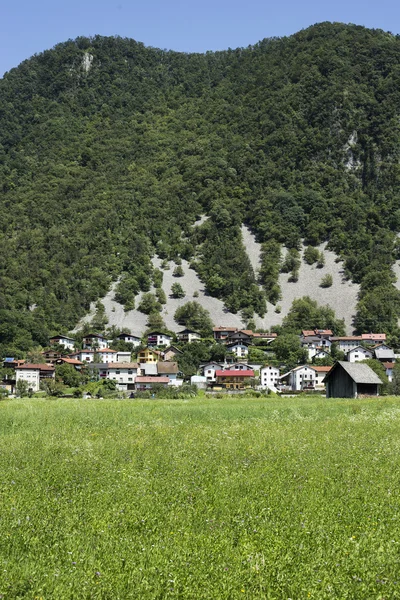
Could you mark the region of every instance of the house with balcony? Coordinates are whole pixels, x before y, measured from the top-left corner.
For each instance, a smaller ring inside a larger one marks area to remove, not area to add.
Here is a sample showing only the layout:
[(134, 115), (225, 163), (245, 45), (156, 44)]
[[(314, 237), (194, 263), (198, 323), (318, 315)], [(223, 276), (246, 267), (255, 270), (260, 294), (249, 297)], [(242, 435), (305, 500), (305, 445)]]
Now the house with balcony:
[(35, 364), (25, 363), (16, 367), (15, 371), (16, 375), (16, 386), (19, 381), (25, 381), (28, 385), (28, 390), (35, 392), (39, 391), (41, 382), (48, 379), (55, 379), (55, 368), (53, 365), (43, 364)]
[(216, 386), (221, 387), (226, 389), (230, 389), (241, 390), (250, 387), (255, 374), (253, 370), (242, 370), (226, 369), (224, 370), (217, 370), (215, 374), (216, 376)]
[(67, 336), (61, 335), (57, 335), (52, 337), (49, 339), (49, 345), (52, 346), (58, 346), (56, 345), (62, 346), (68, 350), (73, 351), (75, 347), (75, 340), (72, 338)]
[(151, 332), (147, 337), (147, 342), (148, 346), (153, 347), (166, 346), (170, 345), (170, 344), (172, 340), (172, 336), (162, 332)]
[(190, 343), (194, 342), (199, 341), (201, 340), (201, 336), (200, 333), (193, 330), (188, 329), (184, 329), (176, 334), (179, 341), (183, 343)]

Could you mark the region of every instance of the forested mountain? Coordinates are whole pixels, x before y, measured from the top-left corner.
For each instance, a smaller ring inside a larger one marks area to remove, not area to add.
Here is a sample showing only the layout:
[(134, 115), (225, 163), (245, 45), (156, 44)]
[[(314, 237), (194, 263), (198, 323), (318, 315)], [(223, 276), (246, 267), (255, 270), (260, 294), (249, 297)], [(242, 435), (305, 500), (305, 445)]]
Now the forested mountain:
[[(396, 235), (400, 228), (400, 37), (352, 25), (321, 23), (288, 38), (264, 40), (249, 48), (202, 54), (187, 54), (150, 48), (130, 39), (97, 37), (71, 40), (28, 60), (5, 75), (0, 84), (0, 354), (46, 343), (49, 334), (71, 329), (91, 304), (108, 290), (111, 282), (121, 277), (119, 298), (130, 306), (138, 290), (147, 291), (159, 274), (152, 268), (151, 257), (190, 260), (211, 294), (223, 299), (231, 311), (264, 313), (267, 299), (277, 302), (282, 244), (296, 250), (302, 238), (312, 247), (328, 239), (330, 248), (345, 260), (346, 275), (362, 285), (355, 327), (358, 331), (384, 330), (397, 337), (400, 297), (391, 268), (399, 253)], [(264, 245), (259, 288), (242, 242), (240, 227), (244, 221)], [(211, 217), (198, 227), (191, 227), (201, 214)]]

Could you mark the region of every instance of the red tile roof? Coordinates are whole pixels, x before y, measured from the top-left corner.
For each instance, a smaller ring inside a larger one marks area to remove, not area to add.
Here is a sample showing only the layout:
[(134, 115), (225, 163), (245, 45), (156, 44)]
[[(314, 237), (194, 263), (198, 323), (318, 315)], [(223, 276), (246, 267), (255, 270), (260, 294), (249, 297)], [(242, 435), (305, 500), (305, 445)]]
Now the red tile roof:
[(155, 377), (137, 376), (135, 380), (136, 383), (157, 383), (168, 384), (170, 380), (168, 377)]
[(236, 377), (240, 376), (249, 377), (254, 377), (254, 371), (252, 370), (243, 370), (238, 369), (234, 370), (217, 370), (216, 373), (215, 373), (217, 377), (229, 377), (233, 376)]
[(217, 332), (220, 331), (230, 331), (234, 332), (238, 331), (238, 328), (236, 327), (228, 327), (218, 326), (213, 328), (213, 331)]
[(65, 363), (75, 365), (83, 365), (84, 363), (76, 359), (61, 357), (60, 358), (56, 360), (60, 361), (65, 362)]
[(54, 371), (54, 367), (53, 365), (45, 364), (38, 364), (24, 363), (26, 364), (19, 365), (15, 368), (18, 369), (23, 369), (47, 371)]
[(313, 369), (318, 372), (328, 372), (333, 368), (330, 366), (317, 366), (313, 365), (312, 368)]
[(117, 353), (117, 351), (107, 348), (103, 349), (101, 349), (96, 352), (98, 353)]

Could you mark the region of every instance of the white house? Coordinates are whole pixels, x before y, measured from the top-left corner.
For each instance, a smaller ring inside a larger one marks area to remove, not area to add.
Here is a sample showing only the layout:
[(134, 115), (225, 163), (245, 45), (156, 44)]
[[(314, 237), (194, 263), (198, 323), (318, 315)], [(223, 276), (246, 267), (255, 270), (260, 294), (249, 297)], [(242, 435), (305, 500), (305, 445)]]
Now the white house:
[(245, 358), (248, 356), (249, 352), (248, 346), (242, 342), (239, 341), (226, 345), (228, 351), (233, 353), (236, 357), (237, 358)]
[(188, 329), (184, 329), (176, 334), (179, 341), (185, 343), (190, 343), (201, 340), (201, 336), (198, 332)]
[(338, 346), (338, 349), (346, 353), (360, 345), (363, 340), (361, 336), (343, 336), (341, 337), (331, 337), (331, 342), (334, 343), (336, 342)]
[(314, 389), (316, 381), (316, 372), (315, 368), (307, 365), (303, 365), (295, 368), (280, 377), (279, 380), (281, 383), (285, 383), (289, 386), (291, 390), (296, 391), (300, 391), (304, 389)]
[(392, 362), (383, 362), (383, 366), (385, 367), (386, 374), (388, 378), (388, 381), (391, 382), (393, 381), (393, 373), (394, 363)]
[(276, 389), (276, 387), (279, 382), (279, 368), (270, 365), (266, 365), (261, 369), (260, 374), (260, 384), (262, 389), (272, 389), (274, 392)]
[(348, 352), (346, 356), (346, 360), (349, 362), (360, 362), (369, 359), (373, 358), (373, 352), (361, 346), (356, 346), (356, 347), (352, 349)]
[(51, 346), (60, 345), (69, 350), (74, 350), (75, 346), (75, 340), (72, 338), (65, 336), (61, 335), (57, 335), (49, 339), (49, 343)]
[(325, 377), (330, 371), (333, 368), (330, 366), (315, 366), (314, 364), (313, 368), (315, 372), (315, 389), (319, 389), (321, 390), (325, 389), (325, 385), (323, 381)]
[(148, 335), (147, 342), (148, 346), (167, 346), (171, 343), (172, 337), (162, 332), (153, 332)]
[(376, 359), (382, 362), (395, 362), (396, 358), (394, 352), (390, 347), (385, 344), (382, 343), (372, 348), (373, 351)]
[(117, 351), (116, 355), (115, 359), (116, 358), (115, 362), (119, 363), (123, 363), (127, 362), (127, 363), (131, 362), (131, 352), (127, 351)]
[(83, 339), (83, 349), (96, 350), (106, 349), (111, 342), (112, 344), (112, 340), (107, 340), (103, 335), (99, 334), (87, 334)]
[(72, 358), (76, 359), (82, 362), (94, 362), (94, 356), (95, 352), (94, 350), (84, 349), (85, 350), (80, 350), (73, 353), (69, 354), (69, 357)]
[(99, 366), (99, 372), (100, 378), (106, 378), (117, 382), (117, 388), (121, 391), (135, 390), (135, 382), (137, 375), (140, 375), (140, 368), (138, 363), (108, 363)]
[(102, 348), (104, 349), (100, 349), (95, 352), (97, 354), (101, 357), (101, 362), (106, 363), (113, 363), (118, 362), (117, 359), (117, 351), (113, 350), (109, 348)]
[(202, 373), (206, 378), (208, 383), (215, 382), (216, 382), (216, 372), (217, 370), (221, 370), (224, 366), (220, 363), (212, 362), (204, 365), (200, 365), (200, 370), (201, 368)]
[(28, 385), (28, 390), (35, 392), (39, 391), (40, 387), (40, 381), (47, 379), (54, 379), (55, 375), (55, 369), (53, 365), (43, 364), (34, 364), (27, 363), (19, 365), (15, 368), (16, 378), (16, 386), (19, 381), (25, 381)]
[(129, 343), (136, 347), (140, 345), (141, 345), (141, 338), (137, 336), (130, 334), (123, 333), (116, 337), (118, 339), (127, 343)]

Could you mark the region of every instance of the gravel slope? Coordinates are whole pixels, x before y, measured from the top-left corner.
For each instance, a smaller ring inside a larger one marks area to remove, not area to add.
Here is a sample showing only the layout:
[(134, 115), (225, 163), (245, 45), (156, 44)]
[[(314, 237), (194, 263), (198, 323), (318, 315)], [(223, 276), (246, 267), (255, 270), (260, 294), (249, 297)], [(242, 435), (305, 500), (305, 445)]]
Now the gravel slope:
[[(269, 330), (271, 326), (281, 324), (284, 317), (288, 312), (294, 299), (307, 295), (322, 305), (328, 304), (334, 309), (337, 317), (344, 319), (347, 333), (352, 333), (352, 320), (355, 314), (359, 286), (343, 279), (342, 262), (336, 262), (336, 254), (326, 249), (326, 243), (319, 247), (325, 254), (325, 266), (321, 269), (308, 265), (302, 259), (299, 274), (299, 280), (295, 283), (288, 282), (289, 274), (280, 274), (279, 281), (282, 292), (282, 300), (278, 303), (282, 309), (279, 314), (275, 312), (275, 307), (268, 303), (268, 311), (264, 318), (255, 317), (257, 326)], [(182, 265), (184, 276), (176, 279), (172, 274), (175, 264), (170, 261), (168, 270), (163, 270), (163, 288), (167, 297), (167, 304), (163, 307), (162, 316), (168, 328), (173, 331), (178, 331), (182, 328), (174, 321), (174, 314), (178, 307), (187, 302), (195, 300), (208, 310), (215, 325), (232, 326), (240, 328), (245, 326), (240, 317), (225, 310), (223, 302), (205, 294), (203, 285), (195, 271), (189, 268), (188, 262), (183, 260)], [(134, 335), (141, 335), (146, 328), (147, 316), (136, 310), (125, 312), (123, 306), (114, 300), (115, 282), (106, 296), (102, 299), (110, 325), (114, 325), (120, 328), (127, 327)], [(254, 236), (248, 228), (242, 225), (243, 241), (253, 268), (257, 276), (259, 270), (261, 245), (257, 243)], [(180, 282), (187, 295), (181, 299), (174, 299), (170, 297), (173, 282)], [(321, 277), (329, 273), (333, 276), (333, 285), (329, 288), (320, 288)], [(93, 303), (90, 313), (83, 318), (76, 329), (91, 320), (96, 309)], [(399, 279), (397, 284), (400, 290), (400, 261), (393, 267)], [(161, 268), (161, 259), (154, 257), (153, 261), (154, 267)], [(135, 299), (135, 306), (140, 304), (141, 293)], [(195, 290), (199, 295), (197, 299), (192, 296)], [(205, 222), (203, 216), (200, 222)]]

